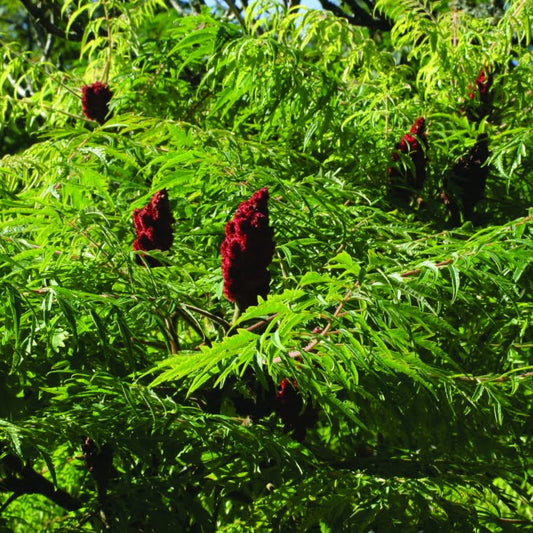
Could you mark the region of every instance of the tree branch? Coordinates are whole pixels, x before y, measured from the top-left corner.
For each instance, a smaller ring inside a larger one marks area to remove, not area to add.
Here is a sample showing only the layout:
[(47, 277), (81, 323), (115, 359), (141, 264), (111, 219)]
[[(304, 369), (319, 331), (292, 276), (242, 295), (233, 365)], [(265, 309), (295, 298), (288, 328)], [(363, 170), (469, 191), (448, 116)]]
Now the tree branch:
[(12, 502), (17, 497), (23, 494), (41, 494), (63, 508), (69, 511), (73, 511), (81, 508), (81, 502), (66, 492), (55, 487), (54, 484), (35, 471), (31, 466), (23, 464), (19, 457), (12, 454), (7, 454), (1, 461), (2, 466), (6, 472), (5, 478), (0, 479), (0, 486), (2, 490), (13, 491), (14, 494), (9, 498), (2, 508), (3, 511), (7, 504)]
[(392, 26), (388, 20), (375, 18), (353, 0), (344, 0), (344, 1), (354, 15), (350, 15), (343, 10), (342, 7), (335, 4), (329, 0), (319, 0), (322, 7), (326, 10), (331, 12), (337, 16), (346, 19), (351, 25), (366, 27), (370, 29), (388, 31), (390, 30)]
[(76, 22), (73, 26), (75, 30), (68, 33), (67, 35), (65, 29), (64, 29), (57, 25), (48, 17), (46, 15), (45, 9), (39, 7), (33, 0), (20, 0), (24, 7), (35, 21), (39, 25), (48, 33), (65, 39), (79, 42), (82, 41), (84, 33), (84, 28)]

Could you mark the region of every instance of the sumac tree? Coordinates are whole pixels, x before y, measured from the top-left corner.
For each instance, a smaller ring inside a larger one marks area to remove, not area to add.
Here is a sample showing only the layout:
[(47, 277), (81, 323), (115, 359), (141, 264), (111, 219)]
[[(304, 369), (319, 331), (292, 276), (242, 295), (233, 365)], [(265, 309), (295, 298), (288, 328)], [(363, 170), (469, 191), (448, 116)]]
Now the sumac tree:
[[(235, 7), (231, 18), (220, 9), (171, 1), (58, 1), (6, 4), (0, 80), (0, 483), (2, 531), (234, 532), (251, 531), (368, 532), (533, 531), (531, 468), (533, 375), (532, 105), (533, 64), (529, 50), (533, 12), (532, 0), (511, 0), (495, 12), (430, 0), (357, 2), (378, 25), (354, 24), (350, 17), (267, 1)], [(242, 267), (259, 288), (226, 287), (222, 262), (254, 248)], [(96, 107), (87, 101), (88, 87), (108, 88)], [(233, 239), (233, 256), (222, 246), (226, 238)], [(29, 7), (47, 17), (38, 22)], [(401, 193), (391, 195), (391, 177)]]

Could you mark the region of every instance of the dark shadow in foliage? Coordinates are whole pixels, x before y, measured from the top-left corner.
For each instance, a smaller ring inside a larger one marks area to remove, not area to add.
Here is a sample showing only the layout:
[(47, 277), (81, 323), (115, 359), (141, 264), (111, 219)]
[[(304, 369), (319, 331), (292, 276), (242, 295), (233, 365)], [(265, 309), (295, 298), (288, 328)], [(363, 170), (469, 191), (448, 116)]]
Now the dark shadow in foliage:
[(203, 389), (195, 392), (193, 399), (199, 407), (210, 413), (217, 414), (230, 410), (242, 417), (256, 423), (275, 412), (283, 424), (285, 432), (290, 433), (293, 438), (300, 442), (304, 440), (308, 430), (314, 427), (318, 420), (318, 409), (312, 405), (310, 398), (305, 399), (298, 387), (296, 380), (284, 378), (277, 388), (271, 379), (260, 379), (252, 368), (248, 367), (240, 378), (228, 378), (222, 388)]
[(304, 404), (304, 399), (298, 387), (296, 380), (291, 380), (285, 377), (281, 382), (279, 388), (276, 393), (276, 413), (281, 419), (285, 427), (285, 431), (291, 432), (295, 440), (302, 442), (305, 438), (308, 429), (314, 427), (318, 419), (318, 412), (310, 403)]
[(276, 407), (276, 386), (271, 379), (260, 378), (253, 368), (247, 367), (240, 377), (231, 376), (226, 379), (222, 387), (203, 388), (195, 392), (191, 399), (193, 403), (206, 412), (213, 414), (219, 414), (229, 410), (243, 418), (249, 418), (253, 421), (257, 421), (268, 416), (273, 413)]
[(517, 171), (513, 177), (513, 180), (509, 181), (489, 175), (486, 198), (484, 202), (483, 210), (475, 213), (474, 221), (475, 225), (503, 224), (522, 216), (527, 216), (533, 196), (533, 188), (527, 175), (533, 164), (533, 160), (523, 160), (522, 165), (523, 170)]
[(480, 134), (476, 142), (465, 155), (458, 160), (444, 178), (444, 188), (441, 197), (448, 210), (450, 223), (453, 227), (460, 225), (461, 221), (473, 220), (474, 214), (474, 207), (484, 198), (489, 169), (486, 163), (490, 154), (488, 146), (488, 138), (486, 134)]
[(99, 500), (102, 504), (105, 501), (107, 488), (110, 481), (116, 474), (116, 471), (113, 466), (113, 450), (110, 443), (106, 443), (99, 449), (95, 442), (90, 438), (86, 436), (82, 436), (81, 441), (81, 448), (84, 459), (84, 463), (91, 476), (95, 481)]

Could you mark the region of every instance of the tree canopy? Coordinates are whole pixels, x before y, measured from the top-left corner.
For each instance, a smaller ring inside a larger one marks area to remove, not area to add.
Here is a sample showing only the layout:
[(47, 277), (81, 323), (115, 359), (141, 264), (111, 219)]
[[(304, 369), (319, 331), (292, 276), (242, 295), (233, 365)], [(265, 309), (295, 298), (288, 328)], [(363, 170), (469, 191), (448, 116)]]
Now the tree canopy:
[(1, 532), (53, 531), (184, 532), (300, 531), (305, 532), (492, 532), (533, 531), (531, 463), (533, 380), (532, 99), (533, 65), (530, 53), (533, 0), (512, 0), (504, 5), (416, 0), (349, 1), (323, 12), (275, 2), (207, 5), (170, 0), (56, 0), (52, 2), (4, 2), (0, 8), (0, 318), (0, 460)]

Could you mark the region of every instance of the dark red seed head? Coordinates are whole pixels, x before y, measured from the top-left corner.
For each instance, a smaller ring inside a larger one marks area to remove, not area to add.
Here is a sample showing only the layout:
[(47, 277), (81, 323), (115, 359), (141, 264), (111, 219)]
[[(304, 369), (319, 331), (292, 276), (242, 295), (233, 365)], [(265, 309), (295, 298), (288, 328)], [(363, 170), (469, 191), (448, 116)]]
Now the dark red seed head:
[(464, 220), (471, 220), (474, 213), (474, 208), (478, 202), (482, 200), (485, 194), (486, 184), (489, 173), (489, 168), (486, 164), (490, 154), (487, 134), (479, 135), (476, 143), (471, 147), (467, 153), (457, 160), (452, 168), (444, 180), (444, 190), (442, 198), (445, 204), (454, 206), (456, 214), (453, 218), (454, 225), (458, 225), (460, 221), (459, 212), (462, 212)]
[(224, 283), (224, 294), (231, 301), (235, 301), (242, 310), (251, 305), (256, 305), (258, 296), (265, 298), (269, 292), (270, 275), (268, 271), (274, 252), (273, 230), (269, 225), (268, 201), (269, 197), (268, 188), (263, 188), (254, 193), (250, 199), (243, 202), (239, 205), (233, 218), (226, 224), (224, 240), (221, 245), (222, 267)]
[[(135, 209), (133, 213), (133, 221), (136, 234), (136, 238), (133, 244), (133, 249), (146, 251), (155, 250), (169, 250), (173, 242), (173, 234), (172, 225), (174, 220), (170, 210), (170, 205), (167, 190), (163, 189), (154, 194), (149, 203), (143, 209)], [(144, 256), (144, 259), (149, 266), (158, 266), (161, 264), (155, 259)], [(139, 255), (137, 259), (138, 264), (143, 264), (143, 261)]]
[(414, 123), (410, 129), (410, 133), (414, 135), (421, 136), (425, 135), (425, 126), (426, 126), (424, 117), (419, 117)]
[(479, 92), (480, 100), (483, 103), (487, 103), (489, 99), (489, 91), (491, 87), (492, 83), (492, 76), (483, 68), (479, 73), (474, 85), (469, 85), (469, 98), (474, 99), (476, 91)]
[(90, 85), (83, 86), (81, 90), (82, 92), (82, 106), (84, 114), (87, 118), (97, 121), (100, 125), (104, 123), (109, 113), (109, 109), (108, 105), (114, 93), (109, 89), (108, 85), (98, 81)]
[[(426, 122), (424, 117), (420, 117), (413, 123), (409, 133), (404, 134), (400, 141), (395, 144), (395, 150), (392, 154), (392, 159), (393, 165), (387, 170), (390, 178), (389, 193), (396, 197), (407, 200), (411, 197), (411, 189), (421, 190), (426, 178), (426, 168), (427, 160), (425, 152), (427, 147), (426, 126)], [(411, 161), (411, 166), (407, 166), (401, 162), (400, 154), (404, 154), (408, 155)]]

